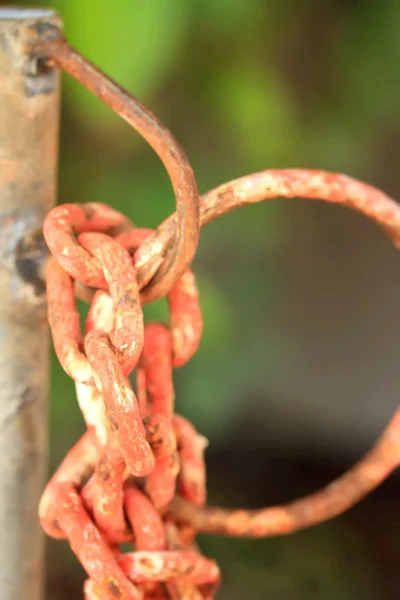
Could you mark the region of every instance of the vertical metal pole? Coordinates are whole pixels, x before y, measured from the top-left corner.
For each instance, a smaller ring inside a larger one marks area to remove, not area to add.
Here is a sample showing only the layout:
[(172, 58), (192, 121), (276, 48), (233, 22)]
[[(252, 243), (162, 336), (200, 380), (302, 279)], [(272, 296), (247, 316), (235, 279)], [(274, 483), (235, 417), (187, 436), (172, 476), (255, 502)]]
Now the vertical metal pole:
[(50, 22), (60, 24), (55, 12), (42, 9), (14, 9), (0, 8), (0, 596), (2, 600), (39, 600), (43, 598), (43, 554), (44, 544), (37, 515), (37, 506), (43, 488), (47, 465), (47, 417), (46, 400), (49, 378), (49, 355), (45, 300), (42, 288), (23, 280), (21, 273), (29, 270), (29, 264), (18, 264), (16, 257), (18, 244), (41, 226), (45, 214), (55, 202), (56, 190), (59, 114), (59, 78), (56, 71), (34, 63), (25, 54), (27, 32), (44, 30), (37, 24)]

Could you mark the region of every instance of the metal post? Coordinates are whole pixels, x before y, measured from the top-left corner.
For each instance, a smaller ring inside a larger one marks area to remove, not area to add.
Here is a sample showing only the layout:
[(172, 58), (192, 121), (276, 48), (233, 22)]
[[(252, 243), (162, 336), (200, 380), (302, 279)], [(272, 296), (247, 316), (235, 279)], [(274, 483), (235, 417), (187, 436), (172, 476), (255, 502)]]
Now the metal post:
[(56, 195), (59, 113), (59, 79), (57, 71), (45, 67), (25, 54), (28, 33), (38, 36), (45, 27), (37, 27), (41, 23), (60, 23), (55, 12), (42, 9), (14, 9), (0, 8), (0, 596), (2, 600), (40, 600), (43, 596), (43, 540), (37, 515), (38, 502), (43, 488), (47, 465), (47, 415), (46, 400), (49, 378), (49, 359), (45, 301), (42, 286), (36, 285), (34, 264), (18, 256), (18, 248), (41, 226), (44, 216), (54, 203)]

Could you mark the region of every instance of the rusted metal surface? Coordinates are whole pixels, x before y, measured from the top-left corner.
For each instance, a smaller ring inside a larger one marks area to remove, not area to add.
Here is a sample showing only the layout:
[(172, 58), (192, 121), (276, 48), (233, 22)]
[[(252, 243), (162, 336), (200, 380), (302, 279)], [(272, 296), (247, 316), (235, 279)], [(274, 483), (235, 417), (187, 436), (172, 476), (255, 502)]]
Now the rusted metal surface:
[[(325, 171), (302, 169), (283, 169), (281, 170), (267, 170), (252, 174), (223, 184), (201, 196), (200, 209), (200, 225), (204, 226), (219, 217), (243, 206), (277, 198), (303, 198), (311, 200), (320, 200), (344, 206), (361, 213), (378, 224), (392, 240), (396, 247), (400, 247), (400, 206), (383, 192), (372, 186), (345, 175)], [(162, 257), (165, 253), (175, 234), (176, 213), (174, 213), (159, 226), (153, 239), (154, 248), (141, 247), (138, 252), (138, 261), (145, 261), (155, 254)]]
[[(26, 46), (31, 58), (31, 67), (58, 65), (92, 91), (135, 128), (157, 152), (168, 171), (176, 194), (177, 210), (153, 233), (130, 225), (121, 214), (101, 204), (66, 205), (52, 209), (44, 221), (44, 236), (52, 256), (45, 267), (49, 318), (55, 349), (63, 368), (76, 382), (78, 401), (88, 428), (52, 477), (42, 497), (38, 513), (44, 529), (51, 536), (67, 540), (89, 576), (84, 589), (85, 599), (213, 600), (219, 584), (219, 570), (213, 561), (202, 556), (194, 542), (197, 532), (256, 537), (286, 534), (321, 522), (342, 513), (376, 487), (400, 464), (400, 414), (398, 410), (374, 448), (353, 468), (323, 490), (284, 506), (276, 506), (256, 511), (224, 509), (206, 506), (205, 440), (186, 419), (174, 414), (173, 369), (186, 364), (198, 347), (203, 325), (194, 276), (189, 268), (197, 246), (199, 224), (203, 225), (238, 207), (278, 197), (318, 199), (347, 206), (364, 214), (384, 229), (396, 246), (400, 247), (400, 207), (386, 195), (371, 186), (339, 174), (306, 170), (269, 170), (229, 182), (203, 195), (200, 206), (196, 183), (187, 158), (168, 130), (144, 107), (69, 46), (56, 26), (47, 23), (31, 28), (31, 36), (40, 31), (44, 38), (38, 42), (30, 37)], [(166, 295), (170, 313), (169, 324), (143, 322), (142, 304)], [(87, 296), (90, 306), (84, 333), (80, 331), (75, 295), (89, 286), (94, 288)], [(136, 393), (127, 377), (136, 368)], [(122, 551), (121, 544), (131, 544), (133, 552)]]
[[(46, 214), (55, 203), (59, 115), (59, 75), (55, 69), (48, 68), (39, 73), (33, 73), (31, 63), (24, 53), (24, 47), (31, 25), (45, 21), (60, 25), (59, 19), (53, 11), (0, 8), (0, 287), (1, 291), (0, 314), (0, 467), (0, 595), (3, 600), (42, 599), (42, 571), (43, 537), (37, 515), (37, 506), (43, 487), (47, 464), (47, 414), (46, 401), (49, 379), (49, 353), (44, 287), (38, 279), (34, 256), (26, 260), (26, 244), (32, 244)], [(45, 249), (39, 245), (38, 257)]]
[[(138, 292), (136, 265), (146, 240), (154, 237), (149, 230), (131, 228), (111, 238), (103, 221), (94, 218), (90, 228), (89, 224), (73, 243), (89, 250), (102, 269), (102, 278), (96, 279), (102, 287), (92, 297), (84, 339), (80, 335), (74, 297), (74, 280), (64, 269), (65, 256), (57, 244), (49, 244), (54, 256), (47, 269), (49, 314), (55, 345), (62, 364), (78, 383), (78, 399), (89, 429), (49, 482), (41, 502), (40, 515), (44, 530), (55, 537), (66, 537), (90, 577), (85, 587), (86, 598), (129, 598), (198, 600), (213, 599), (219, 583), (219, 571), (215, 564), (201, 555), (193, 543), (197, 532), (252, 537), (287, 534), (329, 519), (348, 509), (381, 483), (400, 463), (400, 412), (396, 413), (380, 440), (359, 464), (323, 490), (285, 506), (270, 507), (256, 511), (223, 509), (206, 506), (205, 440), (186, 419), (174, 414), (173, 368), (186, 363), (196, 350), (202, 333), (202, 321), (194, 275), (188, 269), (167, 296), (170, 312), (170, 326), (157, 323), (143, 324)], [(376, 189), (344, 176), (322, 172), (289, 170), (285, 171), (268, 171), (240, 179), (213, 190), (201, 198), (202, 225), (237, 207), (277, 196), (319, 199), (349, 206), (377, 222), (398, 245), (399, 239), (400, 210), (395, 202)], [(61, 214), (71, 213), (71, 206), (54, 208), (45, 220), (45, 237), (51, 240)], [(167, 246), (174, 220), (170, 217), (155, 233)], [(136, 366), (136, 395), (125, 376)], [(133, 543), (134, 553), (122, 553), (119, 547), (123, 543)], [(68, 270), (76, 255), (75, 250), (72, 258), (67, 254)], [(76, 214), (87, 209), (76, 206)]]
[[(378, 224), (389, 236), (397, 247), (400, 246), (400, 210), (398, 204), (383, 192), (372, 186), (347, 176), (330, 172), (304, 169), (284, 169), (282, 170), (268, 170), (252, 174), (221, 185), (201, 196), (200, 203), (200, 225), (204, 226), (226, 213), (246, 205), (279, 198), (305, 198), (311, 200), (319, 200), (342, 205), (361, 213)], [(89, 257), (88, 268), (82, 257), (88, 257), (87, 252), (76, 244), (73, 233), (80, 230), (64, 226), (57, 230), (57, 235), (51, 234), (47, 242), (57, 251), (71, 255), (70, 268), (82, 278), (75, 282), (75, 294), (89, 303), (94, 293), (82, 283), (90, 274), (91, 264), (98, 264), (93, 257)], [(168, 250), (173, 242), (176, 232), (177, 214), (173, 212), (157, 229), (152, 236), (144, 240), (136, 254), (136, 266), (138, 270), (139, 288), (141, 268), (153, 272), (162, 264)], [(86, 205), (90, 210), (103, 209), (115, 211), (98, 203), (90, 203), (81, 207), (82, 211)], [(28, 254), (27, 259), (34, 260), (36, 255), (45, 261), (45, 254), (33, 247), (33, 252)], [(62, 217), (62, 207), (59, 212), (54, 214), (55, 219)], [(98, 230), (102, 231), (107, 230), (107, 226), (103, 225)], [(65, 210), (72, 206), (79, 210), (75, 205), (65, 205)], [(61, 244), (59, 235), (66, 235)], [(38, 285), (42, 285), (43, 278), (38, 278)]]
[(263, 537), (287, 534), (310, 527), (339, 515), (354, 505), (377, 487), (396, 469), (400, 466), (400, 410), (398, 410), (374, 448), (357, 464), (341, 477), (322, 490), (286, 505), (269, 507), (259, 510), (226, 509), (197, 506), (180, 498), (175, 499), (169, 510), (172, 517), (179, 522), (191, 525), (198, 532), (239, 537)]
[[(396, 247), (400, 247), (400, 209), (398, 204), (383, 192), (372, 186), (344, 175), (325, 171), (302, 169), (282, 169), (261, 171), (218, 186), (200, 197), (200, 226), (204, 226), (219, 217), (243, 206), (277, 198), (303, 198), (311, 200), (319, 200), (342, 205), (361, 213), (379, 225), (392, 240)], [(177, 213), (173, 213), (159, 226), (152, 236), (144, 240), (136, 254), (136, 266), (138, 270), (138, 279), (140, 288), (141, 270), (154, 272), (161, 265), (176, 235)], [(77, 296), (89, 302), (93, 294), (82, 283), (88, 276), (92, 264), (98, 264), (91, 256), (87, 269), (83, 260), (74, 256), (88, 256), (84, 249), (77, 246), (73, 236), (75, 230), (64, 225), (57, 232), (58, 236), (49, 234), (48, 244), (54, 247), (54, 252), (63, 251), (71, 256), (70, 268), (82, 279), (75, 283), (78, 288)], [(97, 207), (112, 210), (97, 203), (91, 203), (85, 206), (95, 209)], [(59, 241), (59, 235), (67, 235), (62, 245)], [(63, 213), (55, 213), (54, 218), (58, 219)], [(66, 210), (75, 205), (64, 205)], [(106, 227), (95, 230), (106, 231)]]
[[(193, 259), (199, 241), (199, 196), (192, 168), (186, 155), (171, 133), (145, 106), (119, 86), (70, 46), (66, 42), (58, 28), (49, 24), (46, 28), (41, 27), (42, 37), (38, 40), (34, 38), (29, 46), (31, 52), (41, 56), (62, 69), (98, 97), (142, 135), (159, 156), (169, 174), (175, 195), (177, 207), (176, 228), (168, 250), (163, 256), (164, 260), (161, 266), (154, 251), (156, 245), (151, 238), (143, 245), (153, 250), (141, 261), (137, 263), (139, 287), (142, 291), (142, 302), (150, 302), (166, 294), (173, 286)], [(80, 271), (70, 266), (69, 274), (83, 283), (89, 283), (90, 277), (101, 278), (101, 270), (90, 254), (81, 252)], [(90, 271), (90, 275), (86, 275), (87, 280), (82, 279), (82, 269)]]
[[(182, 547), (169, 548), (162, 513), (174, 497), (177, 486), (183, 497), (199, 502), (205, 502), (204, 440), (188, 422), (174, 415), (174, 393), (172, 370), (188, 361), (198, 347), (203, 328), (198, 292), (193, 274), (188, 269), (175, 284), (167, 296), (171, 324), (149, 323), (144, 327), (135, 267), (137, 248), (152, 235), (151, 230), (131, 229), (111, 238), (108, 234), (123, 218), (98, 206), (94, 208), (66, 206), (54, 208), (45, 219), (44, 230), (46, 239), (53, 239), (60, 223), (71, 222), (71, 214), (91, 218), (81, 230), (76, 242), (95, 257), (102, 270), (101, 284), (107, 291), (99, 290), (93, 295), (85, 326), (85, 335), (81, 335), (74, 295), (74, 280), (64, 269), (65, 257), (59, 244), (48, 244), (54, 255), (46, 268), (48, 307), (48, 315), (56, 351), (62, 365), (77, 383), (77, 395), (88, 429), (53, 476), (42, 497), (39, 512), (44, 530), (54, 537), (67, 539), (90, 578), (85, 587), (86, 598), (169, 598), (212, 598), (209, 592), (199, 596), (199, 588), (216, 590), (220, 573), (214, 562), (204, 558), (192, 545), (193, 536), (176, 533)], [(137, 373), (137, 397), (126, 376), (136, 367)], [(135, 553), (123, 553), (118, 547), (123, 543), (134, 543)]]
[[(396, 247), (400, 247), (400, 209), (397, 203), (377, 188), (344, 175), (322, 171), (302, 169), (285, 169), (281, 170), (268, 170), (252, 174), (221, 185), (201, 196), (200, 207), (200, 225), (204, 226), (217, 218), (242, 206), (278, 198), (305, 198), (311, 200), (319, 200), (342, 205), (361, 213), (378, 224), (391, 238)], [(156, 269), (161, 264), (176, 236), (178, 214), (173, 212), (157, 229), (154, 234), (143, 242), (136, 253), (136, 266), (138, 270), (138, 278), (140, 286), (140, 274), (142, 266), (151, 265), (151, 270)], [(49, 245), (54, 247), (54, 252), (61, 252), (63, 248), (65, 253), (71, 257), (69, 265), (80, 278), (80, 282), (85, 281), (90, 267), (86, 268), (84, 263), (74, 256), (85, 253), (83, 248), (71, 250), (71, 243), (76, 247), (76, 242), (71, 240), (71, 233), (63, 246), (57, 241), (59, 237), (54, 235), (47, 240)]]

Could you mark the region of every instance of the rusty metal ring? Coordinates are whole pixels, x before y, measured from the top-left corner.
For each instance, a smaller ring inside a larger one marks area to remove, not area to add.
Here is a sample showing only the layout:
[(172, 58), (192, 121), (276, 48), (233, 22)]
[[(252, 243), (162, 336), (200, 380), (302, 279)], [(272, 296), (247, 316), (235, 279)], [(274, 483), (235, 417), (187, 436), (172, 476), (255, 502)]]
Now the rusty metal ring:
[[(283, 169), (281, 170), (267, 170), (251, 174), (220, 185), (201, 196), (200, 209), (200, 223), (201, 227), (221, 216), (239, 207), (277, 198), (301, 198), (324, 201), (345, 206), (362, 213), (375, 222), (385, 231), (396, 247), (400, 248), (400, 206), (385, 193), (372, 186), (345, 175), (318, 170), (298, 169)], [(158, 228), (152, 240), (158, 243), (157, 250), (158, 256), (162, 256), (171, 243), (175, 232), (176, 212), (167, 218)], [(145, 242), (136, 254), (137, 259), (136, 266), (140, 263), (140, 256), (144, 261)]]
[[(232, 509), (196, 505), (178, 497), (171, 504), (167, 513), (177, 522), (194, 527), (198, 532), (243, 537), (262, 537), (288, 534), (325, 521), (347, 510), (383, 482), (400, 464), (400, 409), (398, 409), (374, 446), (357, 464), (338, 479), (316, 493), (306, 496), (286, 505), (268, 507), (260, 510)], [(392, 240), (396, 247), (400, 248), (400, 206), (378, 189), (343, 175), (320, 171), (288, 169), (264, 171), (222, 185), (203, 196), (201, 203), (201, 225), (205, 224), (237, 207), (277, 197), (318, 199), (347, 206), (364, 214), (382, 227)], [(163, 241), (167, 242), (173, 222), (172, 216), (158, 229)]]
[(289, 503), (254, 510), (240, 509), (226, 509), (217, 507), (196, 505), (180, 497), (176, 497), (167, 511), (176, 522), (194, 527), (197, 532), (238, 537), (264, 537), (290, 534), (326, 521), (340, 515), (361, 500), (376, 488), (400, 466), (400, 409), (398, 409), (378, 440), (369, 452), (355, 465), (341, 476), (320, 490)]
[(164, 262), (159, 266), (158, 240), (147, 239), (142, 256), (146, 255), (138, 267), (138, 282), (143, 302), (147, 303), (165, 295), (173, 286), (190, 264), (196, 251), (199, 239), (199, 196), (193, 171), (185, 153), (169, 130), (146, 108), (135, 98), (119, 86), (68, 44), (61, 32), (55, 25), (40, 23), (36, 26), (41, 28), (41, 40), (33, 43), (29, 49), (30, 54), (50, 61), (66, 72), (95, 95), (132, 126), (146, 140), (159, 156), (169, 175), (174, 191), (177, 205), (176, 226), (168, 244), (164, 246)]

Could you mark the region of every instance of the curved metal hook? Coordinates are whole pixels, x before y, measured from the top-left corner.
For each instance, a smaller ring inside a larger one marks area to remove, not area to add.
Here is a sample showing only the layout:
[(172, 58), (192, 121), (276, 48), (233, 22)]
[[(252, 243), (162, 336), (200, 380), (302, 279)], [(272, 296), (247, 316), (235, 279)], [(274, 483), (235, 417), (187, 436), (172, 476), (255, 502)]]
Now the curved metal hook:
[(142, 290), (141, 299), (147, 303), (165, 295), (173, 286), (190, 264), (196, 251), (199, 239), (199, 196), (193, 171), (186, 155), (172, 134), (149, 110), (69, 45), (58, 28), (53, 25), (41, 23), (37, 25), (43, 29), (40, 42), (36, 42), (29, 47), (29, 53), (39, 60), (49, 60), (66, 72), (106, 104), (137, 131), (146, 140), (159, 156), (169, 175), (175, 193), (177, 209), (177, 228), (165, 260), (157, 271), (159, 254), (155, 251), (158, 244), (155, 233), (145, 244), (146, 258), (138, 267), (138, 284)]

